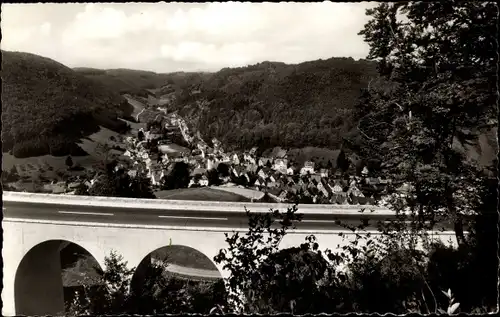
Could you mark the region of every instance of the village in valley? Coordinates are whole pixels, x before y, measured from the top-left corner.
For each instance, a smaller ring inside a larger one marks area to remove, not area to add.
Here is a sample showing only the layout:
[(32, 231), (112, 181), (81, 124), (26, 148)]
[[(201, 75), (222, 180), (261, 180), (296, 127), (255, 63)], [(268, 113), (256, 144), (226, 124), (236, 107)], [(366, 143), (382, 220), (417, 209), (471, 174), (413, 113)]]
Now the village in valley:
[[(407, 185), (395, 180), (385, 178), (369, 168), (367, 162), (353, 158), (342, 149), (329, 152), (331, 157), (326, 160), (309, 155), (298, 157), (296, 149), (295, 152), (278, 147), (264, 151), (256, 147), (243, 151), (225, 151), (222, 143), (214, 137), (208, 142), (204, 141), (199, 131), (192, 132), (185, 120), (176, 113), (167, 113), (166, 106), (150, 104), (144, 108), (154, 115), (130, 123), (134, 128), (126, 135), (108, 137), (103, 150), (103, 163), (115, 161), (114, 171), (123, 170), (134, 180), (140, 174), (152, 189), (156, 198), (164, 198), (159, 192), (166, 193), (173, 189), (194, 188), (205, 187), (234, 194), (252, 202), (264, 202), (371, 205), (394, 192), (402, 194), (408, 191)], [(60, 180), (44, 182), (45, 177), (39, 177), (41, 192), (60, 194), (78, 194), (79, 189), (84, 188), (86, 194), (104, 175), (102, 171), (82, 167), (69, 155), (66, 159), (67, 171), (61, 174)], [(183, 180), (175, 179), (179, 175), (172, 172), (181, 165)], [(168, 184), (165, 181), (168, 175), (176, 175)], [(6, 183), (9, 187), (17, 183)], [(14, 175), (19, 172), (5, 173)]]
[[(358, 162), (350, 162), (343, 150), (336, 150), (337, 157), (322, 166), (311, 160), (300, 164), (289, 158), (287, 149), (274, 148), (268, 156), (258, 155), (258, 148), (254, 147), (244, 152), (225, 152), (222, 143), (213, 137), (210, 145), (202, 139), (198, 133), (194, 134), (190, 132), (185, 121), (175, 113), (167, 114), (165, 109), (159, 108), (164, 114), (148, 122), (145, 129), (140, 127), (136, 136), (127, 136), (126, 141), (126, 151), (122, 154), (129, 159), (131, 165), (125, 166), (121, 165), (115, 168), (126, 168), (128, 174), (133, 178), (139, 173), (144, 173), (149, 180), (154, 190), (170, 189), (163, 186), (164, 179), (180, 162), (188, 166), (189, 174), (188, 188), (201, 187), (210, 187), (243, 195), (256, 202), (286, 202), (336, 204), (370, 205), (378, 198), (388, 193), (388, 187), (395, 185), (389, 180), (382, 177), (374, 177), (366, 165), (360, 167)], [(92, 186), (93, 181), (89, 181), (86, 186)], [(397, 191), (404, 191), (403, 185)]]

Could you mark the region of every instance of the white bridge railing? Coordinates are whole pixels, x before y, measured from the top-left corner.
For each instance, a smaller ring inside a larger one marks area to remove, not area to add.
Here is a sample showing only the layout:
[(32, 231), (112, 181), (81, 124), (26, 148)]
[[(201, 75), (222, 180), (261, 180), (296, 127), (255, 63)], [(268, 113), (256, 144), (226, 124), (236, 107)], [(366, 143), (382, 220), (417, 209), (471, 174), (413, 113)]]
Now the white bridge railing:
[[(192, 210), (212, 212), (245, 213), (245, 207), (252, 212), (263, 213), (267, 213), (270, 209), (284, 211), (294, 204), (276, 203), (259, 203), (202, 201), (150, 199), (120, 198), (112, 197), (85, 196), (63, 195), (15, 192), (4, 191), (2, 199), (5, 206), (13, 204), (43, 204), (63, 206), (101, 207), (106, 208), (157, 210), (186, 211)], [(379, 217), (382, 216), (393, 217), (396, 213), (386, 208), (377, 206), (365, 205), (340, 205), (330, 204), (326, 205), (314, 204), (299, 204), (299, 213), (306, 215), (342, 215), (349, 216), (362, 215), (361, 209), (365, 210), (364, 215), (371, 214)]]

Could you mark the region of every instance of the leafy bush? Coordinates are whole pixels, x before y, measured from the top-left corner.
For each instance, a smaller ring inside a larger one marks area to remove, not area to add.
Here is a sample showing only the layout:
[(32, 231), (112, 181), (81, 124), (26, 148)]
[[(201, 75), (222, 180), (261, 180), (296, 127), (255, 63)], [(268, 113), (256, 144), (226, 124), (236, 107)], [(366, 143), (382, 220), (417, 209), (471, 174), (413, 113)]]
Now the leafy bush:
[(156, 262), (147, 264), (139, 276), (134, 274), (135, 268), (127, 269), (127, 264), (121, 256), (113, 252), (105, 260), (105, 266), (104, 271), (97, 267), (93, 268), (99, 277), (92, 279), (87, 278), (82, 291), (78, 292), (71, 303), (69, 303), (67, 310), (68, 314), (73, 316), (82, 315), (96, 315), (136, 314), (145, 315), (191, 313), (197, 313), (208, 314), (215, 305), (225, 306), (225, 294), (224, 283), (220, 280), (216, 282), (200, 281), (188, 281), (169, 276), (166, 272), (167, 262)]

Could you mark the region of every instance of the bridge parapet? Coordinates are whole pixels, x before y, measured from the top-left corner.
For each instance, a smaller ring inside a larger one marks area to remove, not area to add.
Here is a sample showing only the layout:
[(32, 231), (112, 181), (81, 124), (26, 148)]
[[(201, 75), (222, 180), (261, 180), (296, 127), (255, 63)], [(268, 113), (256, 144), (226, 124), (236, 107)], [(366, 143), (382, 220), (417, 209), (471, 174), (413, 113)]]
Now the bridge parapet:
[[(129, 209), (170, 210), (187, 211), (192, 210), (237, 213), (245, 213), (245, 208), (249, 209), (251, 212), (264, 213), (272, 209), (284, 210), (294, 204), (274, 203), (254, 203), (234, 202), (200, 201), (178, 200), (148, 199), (122, 198), (110, 197), (88, 196), (60, 195), (31, 193), (11, 192), (7, 191), (3, 193), (3, 203), (43, 204), (65, 206), (73, 206)], [(329, 215), (334, 214), (355, 215), (359, 215), (362, 208), (367, 212), (381, 216), (393, 216), (394, 212), (384, 207), (369, 205), (346, 205), (324, 204), (301, 204), (299, 207), (300, 213), (309, 214), (324, 214)]]

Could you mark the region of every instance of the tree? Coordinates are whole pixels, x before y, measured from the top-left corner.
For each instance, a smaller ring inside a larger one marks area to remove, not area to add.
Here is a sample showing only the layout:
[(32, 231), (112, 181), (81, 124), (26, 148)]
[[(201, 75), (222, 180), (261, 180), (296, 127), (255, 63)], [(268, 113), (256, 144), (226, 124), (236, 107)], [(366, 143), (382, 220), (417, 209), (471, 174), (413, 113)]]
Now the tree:
[(231, 176), (230, 175), (230, 173), (228, 165), (224, 163), (219, 163), (217, 167), (217, 172), (223, 177)]
[[(424, 2), (384, 3), (366, 13), (372, 18), (360, 33), (370, 46), (369, 59), (377, 59), (383, 81), (370, 87), (365, 93), (365, 105), (358, 108), (359, 128), (363, 144), (372, 157), (384, 162), (384, 173), (394, 178), (409, 182), (413, 189), (404, 202), (393, 202), (393, 206), (398, 205), (408, 207), (418, 215), (419, 221), (428, 220), (432, 223), (444, 217), (454, 223), (457, 241), (462, 245), (466, 243), (463, 227), (465, 214), (474, 214), (478, 201), (478, 185), (477, 180), (480, 176), (480, 168), (477, 163), (468, 161), (455, 146), (456, 141), (466, 144), (476, 141), (478, 137), (491, 123), (494, 117), (496, 93), (495, 77), (497, 58), (496, 36), (497, 20), (495, 3), (489, 2), (469, 2), (445, 1), (437, 3)], [(399, 19), (400, 15), (406, 16), (406, 20)]]
[(328, 160), (328, 162), (326, 168), (330, 171), (334, 170), (333, 169), (333, 165), (331, 161), (332, 160)]
[(123, 261), (123, 257), (112, 251), (109, 256), (105, 256), (105, 265), (104, 270), (97, 266), (92, 268), (97, 274), (97, 280), (91, 283), (97, 287), (90, 287), (88, 281), (84, 285), (84, 289), (83, 294), (77, 294), (76, 299), (72, 304), (69, 310), (75, 315), (88, 314), (92, 315), (97, 314), (101, 315), (106, 314), (122, 314), (127, 313), (127, 303), (130, 296), (129, 290), (130, 278), (135, 270), (127, 268), (127, 262)]
[(9, 178), (13, 180), (11, 181), (17, 181), (19, 177), (19, 176), (16, 165), (13, 165), (10, 171)]
[(125, 174), (128, 179), (128, 197), (139, 198), (155, 198), (151, 185), (151, 180), (145, 176), (144, 173), (137, 173), (136, 177), (131, 177)]
[(135, 177), (131, 177), (123, 168), (116, 168), (117, 164), (116, 160), (106, 164), (106, 173), (99, 176), (92, 187), (87, 190), (79, 190), (75, 192), (75, 194), (95, 196), (116, 197), (141, 198), (155, 198), (151, 185), (150, 179), (143, 172), (139, 171)]
[(137, 138), (138, 136), (138, 141), (143, 141), (145, 137), (143, 132), (144, 131), (140, 130), (138, 132)]
[(258, 299), (252, 303), (252, 310), (256, 312), (270, 314), (282, 313), (303, 314), (312, 314), (329, 313), (337, 311), (336, 306), (340, 303), (342, 298), (333, 292), (335, 285), (333, 281), (334, 272), (333, 267), (322, 257), (321, 252), (317, 252), (318, 245), (313, 237), (309, 237), (309, 241), (299, 246), (278, 251), (271, 254), (263, 261), (254, 277), (256, 282), (251, 291), (251, 296)]
[(101, 164), (98, 167), (101, 169), (106, 169), (106, 167), (112, 160), (113, 162), (112, 157), (111, 148), (108, 143), (98, 143), (98, 144), (96, 148), (96, 154), (99, 156)]
[(123, 257), (112, 251), (109, 256), (105, 256), (105, 268), (91, 267), (97, 277), (85, 278), (83, 292), (78, 290), (73, 302), (69, 306), (69, 314), (74, 316), (85, 315), (98, 315), (137, 314), (146, 315), (191, 313), (208, 314), (215, 305), (226, 306), (224, 285), (219, 281), (188, 281), (171, 276), (166, 273), (167, 261), (155, 261), (151, 263), (146, 263), (142, 274), (132, 277), (135, 268), (129, 269)]
[(216, 186), (221, 184), (221, 181), (219, 177), (219, 173), (214, 169), (207, 171), (207, 176), (209, 183), (210, 186)]
[(344, 150), (342, 148), (337, 158), (336, 166), (344, 173), (348, 170), (349, 166), (349, 161), (345, 154)]
[(71, 156), (67, 156), (66, 160), (65, 161), (66, 166), (69, 168), (71, 168), (73, 165), (73, 161)]
[(84, 184), (82, 183), (78, 185), (78, 186), (75, 190), (75, 195), (84, 195), (84, 196), (89, 194), (87, 186)]
[(186, 163), (182, 162), (176, 162), (173, 167), (171, 171), (163, 179), (162, 184), (162, 188), (166, 190), (172, 189), (183, 188), (187, 188), (189, 184), (190, 180), (190, 174), (189, 167)]
[[(240, 237), (239, 233), (235, 233), (231, 236), (225, 234), (228, 245), (227, 249), (222, 249), (214, 259), (216, 263), (223, 264), (225, 269), (229, 270), (231, 274), (227, 282), (230, 290), (228, 297), (229, 303), (244, 310), (239, 312), (249, 312), (258, 313), (258, 307), (256, 311), (255, 305), (259, 302), (260, 298), (254, 291), (269, 275), (261, 275), (260, 266), (269, 256), (277, 252), (279, 244), (289, 229), (294, 227), (294, 221), (301, 219), (302, 215), (296, 213), (297, 205), (292, 208), (289, 208), (286, 213), (281, 213), (277, 210), (272, 210), (266, 214), (252, 214), (249, 210), (245, 209), (249, 220), (249, 229), (245, 236)], [(276, 220), (280, 225), (276, 226)]]
[(16, 166), (14, 164), (13, 166), (10, 171), (11, 172), (6, 171), (2, 171), (2, 179), (6, 182), (14, 182), (20, 179), (19, 178), (19, 177)]

